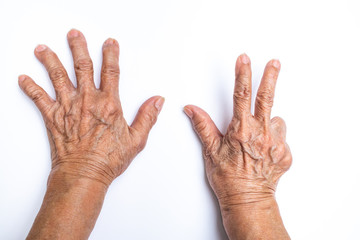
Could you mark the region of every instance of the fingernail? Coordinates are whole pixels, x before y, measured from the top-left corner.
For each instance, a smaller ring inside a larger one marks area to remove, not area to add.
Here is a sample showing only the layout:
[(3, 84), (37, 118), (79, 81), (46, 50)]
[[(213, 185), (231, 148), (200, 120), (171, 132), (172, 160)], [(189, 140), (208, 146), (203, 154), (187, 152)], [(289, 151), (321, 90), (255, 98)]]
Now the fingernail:
[(275, 68), (280, 69), (281, 64), (280, 64), (279, 60), (275, 59), (276, 60), (273, 60), (272, 64)]
[(155, 106), (155, 107), (158, 111), (158, 114), (160, 112), (163, 106), (165, 99), (162, 97), (160, 97), (157, 101), (156, 99)]
[(248, 64), (250, 61), (249, 57), (244, 53), (240, 56), (240, 58), (242, 63), (244, 64)]
[(23, 75), (20, 75), (18, 78), (19, 82), (21, 82), (25, 80), (27, 78)]
[(104, 45), (111, 45), (116, 43), (116, 40), (112, 38), (108, 38), (104, 43)]
[(74, 29), (73, 29), (69, 31), (68, 36), (71, 37), (78, 37), (80, 34), (78, 30)]
[(38, 52), (44, 51), (47, 47), (44, 45), (38, 45), (35, 50)]
[(193, 112), (188, 108), (184, 107), (184, 109), (183, 109), (185, 113), (188, 117), (192, 119), (193, 115)]

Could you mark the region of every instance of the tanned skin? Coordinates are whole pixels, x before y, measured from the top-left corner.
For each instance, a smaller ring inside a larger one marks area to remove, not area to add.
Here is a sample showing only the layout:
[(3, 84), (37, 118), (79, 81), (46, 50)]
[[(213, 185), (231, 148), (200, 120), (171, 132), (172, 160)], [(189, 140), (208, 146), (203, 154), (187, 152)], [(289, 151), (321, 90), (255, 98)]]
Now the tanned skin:
[(145, 146), (149, 132), (155, 122), (164, 102), (164, 98), (157, 96), (150, 98), (141, 106), (133, 123), (129, 126), (124, 119), (118, 92), (119, 78), (119, 45), (115, 39), (107, 39), (103, 46), (103, 60), (101, 72), (101, 82), (99, 90), (95, 87), (93, 79), (93, 66), (87, 48), (87, 43), (82, 33), (76, 30), (71, 30), (67, 35), (70, 48), (72, 52), (77, 81), (76, 89), (69, 79), (66, 71), (56, 55), (50, 48), (44, 45), (39, 45), (35, 50), (35, 55), (45, 67), (53, 84), (56, 94), (55, 101), (28, 76), (24, 75), (19, 76), (19, 84), (21, 88), (34, 102), (42, 114), (46, 126), (51, 149), (52, 168), (49, 176), (47, 190), (40, 210), (31, 229), (27, 239), (87, 239), (91, 233), (101, 209), (105, 195), (110, 184), (118, 176), (124, 172), (133, 159)]
[[(52, 168), (48, 180), (48, 187), (40, 210), (26, 239), (88, 239), (101, 209), (106, 192), (112, 181), (124, 172), (136, 155), (144, 148), (150, 131), (155, 122), (164, 102), (164, 97), (156, 96), (149, 99), (141, 106), (133, 123), (129, 126), (124, 119), (119, 97), (119, 46), (116, 40), (110, 38), (103, 44), (103, 58), (100, 89), (95, 88), (93, 77), (93, 65), (87, 49), (86, 40), (80, 31), (73, 29), (67, 35), (69, 44), (73, 57), (77, 83), (76, 88), (71, 82), (66, 71), (56, 55), (49, 47), (40, 44), (35, 50), (35, 55), (45, 67), (53, 84), (56, 94), (56, 100), (52, 98), (28, 76), (24, 75), (19, 76), (19, 86), (34, 102), (42, 114), (47, 131), (51, 149)], [(284, 121), (278, 117), (270, 119), (276, 81), (280, 68), (280, 62), (274, 59), (268, 63), (257, 95), (254, 115), (251, 114), (251, 70), (249, 58), (244, 54), (237, 59), (234, 98), (234, 115), (226, 134), (221, 134), (209, 116), (198, 107), (189, 105), (184, 108), (203, 144), (203, 152), (208, 180), (219, 201), (224, 225), (230, 239), (289, 239), (281, 219), (275, 196), (276, 186), (280, 177), (289, 169), (292, 159), (289, 148), (285, 141), (286, 130)]]
[(203, 156), (208, 180), (219, 202), (224, 226), (230, 239), (252, 239), (257, 240), (262, 239), (271, 240), (290, 239), (283, 224), (275, 197), (275, 191), (279, 178), (290, 168), (292, 161), (290, 150), (285, 141), (286, 129), (284, 121), (278, 117), (271, 118), (271, 110), (273, 103), (275, 87), (280, 69), (280, 62), (272, 59), (266, 66), (260, 86), (257, 93), (254, 116), (251, 112), (251, 69), (249, 56), (242, 54), (237, 60), (235, 70), (235, 86), (233, 98), (234, 102), (233, 117), (226, 133), (222, 134), (206, 112), (198, 107), (191, 105), (185, 106), (184, 111), (191, 119), (193, 126), (203, 145)]

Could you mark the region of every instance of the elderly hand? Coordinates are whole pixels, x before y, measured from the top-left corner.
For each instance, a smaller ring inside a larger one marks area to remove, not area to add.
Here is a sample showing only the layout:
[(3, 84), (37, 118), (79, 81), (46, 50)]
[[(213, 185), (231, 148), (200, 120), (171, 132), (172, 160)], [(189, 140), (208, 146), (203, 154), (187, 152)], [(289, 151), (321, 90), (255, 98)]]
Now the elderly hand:
[(100, 181), (107, 185), (124, 171), (138, 152), (144, 148), (149, 132), (155, 122), (165, 99), (158, 96), (150, 98), (141, 107), (132, 125), (128, 126), (123, 116), (118, 92), (119, 78), (119, 46), (116, 40), (108, 39), (103, 46), (103, 62), (101, 72), (101, 81), (100, 90), (95, 87), (93, 79), (93, 66), (87, 48), (86, 41), (82, 33), (76, 30), (71, 30), (68, 35), (68, 41), (72, 52), (77, 82), (77, 89), (73, 86), (63, 66), (54, 52), (45, 45), (39, 45), (35, 50), (35, 55), (46, 68), (56, 92), (56, 101), (50, 98), (48, 94), (29, 77), (24, 75), (20, 76), (19, 83), (21, 88), (34, 102), (42, 114), (47, 130), (51, 148), (52, 166), (52, 171), (60, 169), (72, 175), (86, 177)]
[[(237, 59), (235, 73), (236, 77), (234, 95), (234, 115), (226, 133), (223, 135), (217, 128), (207, 113), (198, 107), (189, 105), (184, 108), (185, 113), (191, 118), (193, 126), (203, 145), (203, 154), (208, 180), (218, 199), (220, 205), (226, 231), (231, 239), (262, 239), (261, 236), (267, 236), (263, 239), (283, 239), (288, 238), (285, 229), (278, 229), (282, 226), (280, 214), (277, 218), (277, 208), (274, 195), (279, 178), (290, 168), (292, 157), (288, 146), (285, 141), (286, 129), (284, 121), (278, 117), (270, 119), (276, 81), (280, 70), (280, 63), (276, 60), (270, 61), (266, 66), (256, 99), (254, 117), (251, 113), (251, 72), (250, 59), (244, 54)], [(252, 229), (261, 226), (261, 235), (256, 235)], [(260, 224), (270, 214), (272, 218), (265, 224)], [(274, 229), (271, 222), (279, 223)], [(279, 234), (272, 234), (276, 230)]]
[(141, 107), (132, 125), (128, 126), (123, 116), (118, 92), (119, 78), (119, 45), (115, 39), (107, 39), (103, 46), (103, 60), (101, 72), (101, 84), (99, 90), (95, 87), (93, 79), (93, 66), (87, 48), (86, 41), (82, 33), (76, 30), (71, 30), (68, 34), (68, 41), (72, 52), (77, 82), (76, 89), (69, 79), (66, 71), (56, 55), (51, 49), (44, 45), (39, 45), (35, 50), (35, 55), (45, 67), (53, 84), (56, 94), (56, 100), (51, 99), (48, 94), (29, 77), (25, 75), (19, 76), (19, 84), (21, 88), (34, 102), (42, 114), (46, 126), (51, 148), (52, 168), (48, 183), (48, 188), (40, 211), (29, 234), (29, 239), (86, 239), (91, 232), (101, 208), (106, 191), (111, 182), (127, 168), (131, 161), (145, 146), (149, 132), (155, 122), (164, 102), (164, 98), (157, 96), (148, 99)]

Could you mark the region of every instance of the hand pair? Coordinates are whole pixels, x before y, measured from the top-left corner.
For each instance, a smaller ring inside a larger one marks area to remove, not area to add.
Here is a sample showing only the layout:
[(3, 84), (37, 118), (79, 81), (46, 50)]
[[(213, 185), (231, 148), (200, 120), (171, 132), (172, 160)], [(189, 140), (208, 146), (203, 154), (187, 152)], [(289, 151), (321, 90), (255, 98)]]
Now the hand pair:
[[(42, 114), (46, 126), (51, 148), (52, 169), (49, 179), (49, 187), (45, 199), (53, 197), (52, 191), (59, 191), (58, 184), (65, 179), (93, 189), (103, 188), (98, 183), (107, 188), (114, 179), (126, 170), (132, 160), (145, 146), (149, 132), (155, 123), (164, 103), (164, 97), (156, 96), (149, 99), (141, 106), (133, 123), (129, 126), (124, 119), (119, 96), (119, 45), (115, 39), (107, 39), (103, 46), (103, 58), (100, 89), (95, 88), (93, 77), (93, 65), (87, 49), (86, 41), (82, 33), (72, 29), (67, 36), (73, 57), (77, 83), (76, 89), (69, 78), (66, 71), (55, 53), (45, 45), (38, 45), (34, 54), (45, 67), (53, 84), (56, 94), (56, 100), (52, 99), (48, 94), (29, 77), (25, 75), (19, 76), (19, 86), (34, 102)], [(257, 228), (255, 223), (242, 221), (250, 216), (259, 216), (259, 212), (273, 215), (272, 220), (261, 225), (265, 234), (267, 225), (270, 230), (284, 235), (275, 235), (277, 239), (288, 237), (282, 225), (278, 211), (274, 196), (277, 183), (282, 174), (289, 169), (292, 159), (289, 148), (285, 141), (286, 130), (284, 121), (279, 116), (270, 120), (276, 82), (280, 68), (279, 60), (271, 60), (267, 65), (256, 97), (255, 114), (251, 115), (251, 72), (250, 59), (244, 54), (237, 59), (235, 73), (236, 77), (234, 95), (234, 115), (226, 133), (222, 135), (206, 112), (195, 106), (189, 105), (184, 108), (185, 113), (189, 116), (198, 135), (202, 141), (207, 177), (219, 201), (226, 230), (230, 238), (236, 239), (249, 233), (243, 229)], [(44, 234), (46, 218), (51, 218), (51, 212), (45, 201), (29, 236), (42, 236), (39, 227)], [(58, 201), (60, 205), (64, 203), (63, 196), (53, 201)], [(93, 221), (94, 225), (97, 216), (95, 212)], [(51, 188), (51, 180), (55, 182)]]

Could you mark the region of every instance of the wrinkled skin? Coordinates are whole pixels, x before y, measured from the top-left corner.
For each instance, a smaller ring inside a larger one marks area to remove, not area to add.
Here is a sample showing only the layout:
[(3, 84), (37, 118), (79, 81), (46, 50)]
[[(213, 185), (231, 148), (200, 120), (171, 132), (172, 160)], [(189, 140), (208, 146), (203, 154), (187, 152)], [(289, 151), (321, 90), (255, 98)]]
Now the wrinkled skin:
[[(119, 44), (113, 39), (108, 39), (103, 46), (103, 59), (100, 88), (96, 89), (93, 80), (93, 68), (84, 37), (80, 31), (73, 30), (68, 33), (68, 40), (73, 56), (78, 87), (73, 86), (63, 66), (55, 54), (46, 45), (39, 45), (34, 53), (48, 71), (56, 93), (56, 100), (51, 99), (48, 94), (29, 77), (25, 75), (19, 76), (19, 86), (34, 102), (42, 114), (47, 130), (51, 148), (52, 167), (43, 203), (27, 239), (87, 239), (93, 228), (100, 211), (108, 187), (113, 179), (124, 171), (138, 152), (144, 148), (150, 130), (155, 122), (164, 102), (163, 98), (159, 96), (152, 97), (142, 105), (132, 125), (128, 126), (123, 117), (118, 92), (119, 68)], [(279, 118), (269, 119), (274, 95), (275, 84), (280, 67), (279, 61), (274, 60), (268, 63), (258, 92), (255, 115), (251, 115), (250, 110), (251, 76), (250, 61), (246, 55), (241, 55), (236, 63), (236, 80), (234, 96), (234, 116), (226, 134), (222, 135), (210, 118), (204, 111), (197, 107), (189, 105), (184, 109), (191, 119), (202, 142), (207, 175), (210, 183), (219, 201), (226, 230), (230, 239), (289, 239), (282, 223), (274, 197), (276, 185), (280, 177), (291, 165), (291, 154), (285, 142), (285, 122)]]
[(276, 186), (279, 179), (288, 169), (291, 163), (291, 155), (288, 146), (284, 141), (285, 129), (283, 122), (280, 118), (274, 118), (271, 122), (270, 128), (266, 131), (262, 124), (251, 116), (242, 119), (242, 124), (237, 120), (233, 120), (229, 127), (228, 131), (222, 139), (214, 142), (214, 145), (204, 147), (204, 157), (206, 165), (206, 170), (209, 181), (220, 201), (224, 201), (225, 204), (232, 204), (245, 203), (249, 201), (259, 201), (264, 198), (271, 197), (275, 194)]
[(93, 79), (93, 66), (87, 48), (86, 40), (81, 32), (74, 30), (69, 32), (68, 37), (69, 45), (72, 51), (77, 81), (77, 89), (73, 86), (63, 66), (54, 52), (44, 45), (39, 45), (35, 50), (35, 55), (47, 70), (56, 92), (56, 100), (51, 99), (48, 94), (29, 77), (25, 75), (20, 76), (19, 84), (22, 89), (35, 103), (42, 114), (46, 126), (51, 148), (52, 170), (60, 168), (70, 174), (79, 175), (98, 180), (107, 185), (124, 171), (138, 152), (144, 148), (149, 132), (155, 121), (164, 101), (162, 97), (156, 96), (149, 99), (142, 106), (132, 126), (128, 126), (123, 116), (118, 91), (119, 73), (119, 46), (116, 40), (108, 39), (103, 46), (103, 61), (101, 73), (101, 85), (99, 90), (95, 87)]
[(207, 113), (198, 107), (189, 105), (184, 108), (185, 113), (190, 117), (194, 128), (202, 143), (207, 177), (212, 188), (219, 201), (220, 207), (224, 211), (240, 205), (251, 207), (250, 203), (260, 203), (264, 201), (273, 199), (279, 178), (290, 168), (292, 157), (288, 146), (285, 141), (286, 129), (284, 121), (278, 117), (270, 119), (276, 82), (280, 68), (279, 60), (271, 60), (267, 65), (257, 94), (255, 106), (255, 115), (251, 114), (251, 71), (250, 60), (247, 55), (243, 54), (238, 59), (236, 63), (236, 77), (234, 93), (234, 116), (224, 136), (217, 128)]
[(150, 131), (155, 122), (164, 102), (164, 98), (157, 96), (150, 98), (141, 106), (133, 123), (129, 127), (124, 118), (119, 97), (119, 45), (116, 40), (109, 38), (103, 45), (103, 60), (101, 72), (101, 82), (99, 90), (95, 87), (93, 79), (93, 68), (92, 61), (89, 55), (85, 38), (80, 31), (73, 29), (67, 35), (69, 44), (73, 57), (77, 83), (76, 89), (72, 84), (65, 69), (54, 52), (44, 45), (39, 45), (35, 50), (35, 55), (44, 66), (48, 72), (56, 93), (55, 101), (27, 75), (19, 75), (19, 84), (21, 88), (34, 102), (42, 114), (46, 127), (51, 149), (52, 168), (49, 175), (46, 193), (40, 210), (26, 239), (87, 239), (91, 233), (101, 209), (108, 187), (115, 178), (125, 171), (134, 157), (144, 148)]
[[(245, 196), (240, 200), (249, 201), (255, 201), (271, 196), (275, 193), (277, 183), (279, 179), (289, 168), (291, 164), (292, 158), (289, 148), (285, 141), (286, 129), (284, 121), (280, 118), (276, 117), (270, 120), (270, 113), (273, 101), (275, 84), (280, 68), (278, 61), (274, 60), (268, 63), (256, 99), (256, 104), (255, 117), (251, 113), (251, 76), (250, 63), (245, 54), (239, 57), (236, 66), (236, 84), (234, 94), (234, 115), (226, 133), (222, 135), (208, 115), (202, 110), (195, 106), (189, 105), (185, 107), (185, 112), (192, 116), (192, 120), (196, 131), (203, 143), (203, 155), (205, 160), (207, 177), (216, 195), (220, 200), (229, 201), (235, 196)], [(246, 65), (240, 60), (245, 57)]]

